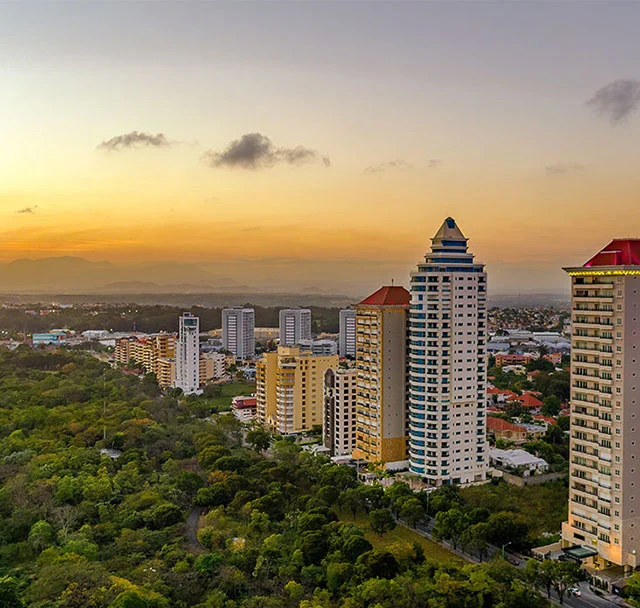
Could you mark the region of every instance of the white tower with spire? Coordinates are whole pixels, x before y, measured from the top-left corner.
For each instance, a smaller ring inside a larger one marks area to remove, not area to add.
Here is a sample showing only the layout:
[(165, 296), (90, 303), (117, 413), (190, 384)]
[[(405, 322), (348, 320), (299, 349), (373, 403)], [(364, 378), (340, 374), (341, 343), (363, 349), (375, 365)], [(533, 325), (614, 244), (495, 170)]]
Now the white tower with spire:
[(483, 264), (474, 263), (474, 256), (468, 252), (467, 240), (453, 218), (447, 218), (433, 238), (431, 250), (411, 275), (411, 290), (409, 349), (409, 446), (410, 470), (430, 485), (459, 484), (482, 481), (486, 478), (487, 463), (486, 428), (487, 323), (486, 318), (486, 275)]

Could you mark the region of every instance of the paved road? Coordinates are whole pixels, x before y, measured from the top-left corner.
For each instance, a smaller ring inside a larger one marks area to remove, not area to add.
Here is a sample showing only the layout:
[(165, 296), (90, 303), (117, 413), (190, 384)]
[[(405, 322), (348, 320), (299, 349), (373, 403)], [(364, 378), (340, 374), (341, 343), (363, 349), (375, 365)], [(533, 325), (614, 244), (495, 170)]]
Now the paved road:
[[(591, 591), (587, 582), (583, 582), (578, 585), (582, 594), (578, 597), (565, 595), (563, 605), (573, 608), (612, 608), (612, 606), (630, 606), (619, 597), (614, 600), (599, 596)], [(414, 530), (418, 533), (436, 542), (432, 537), (433, 519), (431, 521), (419, 524)], [(476, 558), (461, 551), (454, 550), (448, 543), (441, 543), (448, 549), (470, 562), (479, 563)], [(522, 559), (510, 554), (508, 556), (513, 565), (523, 569), (526, 565), (527, 559)], [(501, 552), (500, 548), (490, 546), (489, 554), (494, 555)], [(552, 601), (557, 604), (560, 602), (555, 591), (552, 591)], [(398, 520), (398, 523), (408, 528), (413, 529), (402, 521)], [(541, 592), (546, 598), (546, 591), (542, 590)]]
[(192, 550), (196, 552), (202, 551), (202, 548), (198, 540), (197, 535), (198, 525), (199, 519), (202, 513), (202, 507), (193, 507), (188, 516), (185, 529), (187, 541)]

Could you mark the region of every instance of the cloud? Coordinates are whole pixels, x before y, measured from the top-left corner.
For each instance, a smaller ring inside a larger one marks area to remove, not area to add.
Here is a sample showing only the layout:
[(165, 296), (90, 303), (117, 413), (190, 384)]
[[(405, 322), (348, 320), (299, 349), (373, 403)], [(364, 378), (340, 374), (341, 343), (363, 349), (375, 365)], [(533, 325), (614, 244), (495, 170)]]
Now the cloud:
[(26, 207), (18, 210), (16, 213), (21, 214), (34, 214), (36, 209), (38, 208), (38, 205), (34, 205), (36, 206)]
[(428, 166), (430, 168), (436, 168), (442, 165), (442, 161), (438, 159), (431, 159), (430, 161), (429, 159)]
[(631, 79), (620, 79), (612, 82), (598, 90), (586, 103), (598, 114), (606, 118), (614, 126), (623, 122), (627, 119), (637, 110), (640, 105), (640, 81)]
[(584, 165), (577, 163), (556, 163), (545, 167), (545, 171), (548, 176), (563, 175), (565, 174), (579, 172), (584, 170)]
[(393, 160), (369, 166), (364, 169), (364, 173), (369, 174), (375, 174), (384, 172), (388, 170), (404, 170), (413, 169), (413, 165), (404, 161), (400, 160)]
[(204, 153), (202, 158), (211, 168), (228, 167), (238, 167), (246, 169), (253, 169), (268, 168), (281, 163), (297, 166), (309, 163), (320, 163), (327, 167), (331, 165), (330, 159), (326, 156), (321, 155), (315, 150), (302, 146), (298, 146), (294, 148), (276, 147), (270, 138), (259, 133), (250, 133), (244, 135), (239, 139), (233, 141), (221, 152), (209, 150)]
[(157, 148), (170, 147), (172, 144), (163, 133), (153, 134), (133, 131), (128, 133), (116, 136), (102, 142), (96, 148), (109, 151), (118, 151), (126, 149), (141, 147), (152, 147)]

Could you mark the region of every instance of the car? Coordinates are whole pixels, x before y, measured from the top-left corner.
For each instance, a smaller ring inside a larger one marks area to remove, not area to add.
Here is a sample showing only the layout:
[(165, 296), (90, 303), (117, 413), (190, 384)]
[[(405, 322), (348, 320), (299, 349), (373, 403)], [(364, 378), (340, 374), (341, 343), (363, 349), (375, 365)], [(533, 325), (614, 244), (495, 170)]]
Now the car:
[(576, 588), (575, 586), (568, 589), (568, 594), (572, 596), (580, 597), (581, 595), (581, 591), (577, 586)]
[(509, 563), (515, 566), (519, 566), (520, 564), (519, 560), (513, 557), (508, 557), (507, 560)]

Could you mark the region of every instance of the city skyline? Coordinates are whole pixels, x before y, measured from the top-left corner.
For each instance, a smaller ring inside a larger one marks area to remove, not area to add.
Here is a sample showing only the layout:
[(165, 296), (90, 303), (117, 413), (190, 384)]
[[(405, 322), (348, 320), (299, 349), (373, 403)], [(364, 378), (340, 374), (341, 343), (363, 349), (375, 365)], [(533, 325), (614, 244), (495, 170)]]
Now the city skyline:
[(0, 22), (0, 51), (7, 60), (8, 93), (0, 103), (7, 122), (0, 148), (5, 161), (0, 167), (3, 232), (1, 261), (69, 255), (116, 264), (174, 261), (201, 265), (247, 285), (261, 278), (303, 286), (317, 281), (335, 291), (357, 283), (360, 294), (392, 279), (404, 284), (434, 225), (450, 214), (466, 227), (478, 258), (492, 275), (492, 292), (567, 291), (561, 268), (591, 256), (593, 243), (640, 233), (636, 202), (639, 181), (634, 152), (640, 131), (640, 84), (635, 61), (638, 4), (461, 4), (282, 4), (162, 3), (149, 8), (133, 4), (3, 4)]

